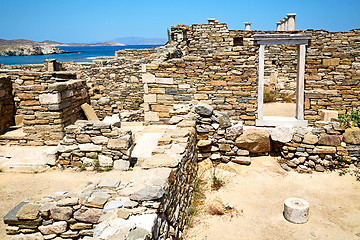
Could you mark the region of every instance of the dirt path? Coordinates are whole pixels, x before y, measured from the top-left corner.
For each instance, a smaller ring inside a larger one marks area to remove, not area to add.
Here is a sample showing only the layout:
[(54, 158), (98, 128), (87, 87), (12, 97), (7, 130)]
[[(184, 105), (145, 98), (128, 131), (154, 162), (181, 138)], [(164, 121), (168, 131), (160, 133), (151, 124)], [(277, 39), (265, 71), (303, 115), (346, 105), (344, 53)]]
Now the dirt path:
[(264, 103), (263, 108), (263, 115), (265, 116), (269, 116), (288, 117), (295, 117), (296, 113), (296, 104), (292, 103)]
[[(226, 185), (218, 191), (206, 191), (206, 198), (211, 199), (218, 197), (225, 203), (229, 203), (239, 211), (240, 215), (232, 217), (228, 214), (220, 216), (202, 212), (195, 220), (193, 228), (189, 229), (186, 235), (186, 240), (249, 239), (350, 239), (360, 239), (360, 182), (355, 180), (354, 176), (347, 175), (341, 176), (335, 172), (327, 173), (299, 174), (295, 172), (284, 172), (272, 157), (261, 157), (253, 158), (251, 166), (242, 166), (238, 168), (241, 173), (228, 178)], [(284, 200), (290, 197), (301, 197), (310, 203), (309, 221), (304, 224), (293, 224), (286, 221), (282, 214)], [(208, 209), (206, 204), (203, 209)]]

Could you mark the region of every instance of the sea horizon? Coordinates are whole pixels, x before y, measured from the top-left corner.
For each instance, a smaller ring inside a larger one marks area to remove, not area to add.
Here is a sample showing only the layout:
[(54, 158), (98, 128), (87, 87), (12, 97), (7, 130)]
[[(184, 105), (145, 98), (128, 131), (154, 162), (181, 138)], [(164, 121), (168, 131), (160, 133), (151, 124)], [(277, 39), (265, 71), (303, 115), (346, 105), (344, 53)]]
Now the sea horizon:
[(0, 63), (6, 65), (20, 65), (37, 64), (41, 64), (47, 59), (55, 59), (59, 62), (67, 62), (71, 61), (78, 62), (91, 62), (95, 59), (87, 59), (93, 57), (115, 57), (115, 51), (126, 49), (144, 49), (153, 47), (162, 46), (163, 45), (127, 45), (125, 46), (56, 46), (63, 50), (71, 52), (71, 53), (56, 54), (42, 55), (20, 56), (0, 56)]

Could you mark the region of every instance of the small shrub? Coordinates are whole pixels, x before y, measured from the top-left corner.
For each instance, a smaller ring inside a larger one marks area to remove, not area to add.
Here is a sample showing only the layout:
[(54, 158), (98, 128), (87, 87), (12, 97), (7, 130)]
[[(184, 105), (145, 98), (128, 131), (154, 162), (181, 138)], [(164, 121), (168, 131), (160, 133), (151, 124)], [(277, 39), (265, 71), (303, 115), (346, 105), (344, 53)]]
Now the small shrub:
[(186, 221), (186, 225), (190, 227), (192, 227), (193, 221), (194, 223), (194, 218), (199, 214), (201, 210), (201, 206), (204, 205), (205, 196), (204, 191), (205, 193), (204, 185), (205, 187), (205, 182), (200, 178), (199, 177), (195, 179), (194, 183), (192, 196), (191, 203), (188, 209), (187, 208)]
[(81, 170), (79, 171), (84, 171), (85, 169), (85, 165), (81, 163), (78, 168)]
[(268, 103), (275, 102), (277, 98), (277, 94), (274, 92), (273, 92), (269, 89), (264, 89), (264, 93), (263, 100), (264, 103)]
[(112, 170), (112, 167), (110, 166), (105, 166), (104, 168), (104, 172), (105, 170), (107, 172)]
[(224, 187), (224, 181), (223, 181), (220, 179), (216, 177), (215, 172), (212, 178), (212, 190), (218, 191), (216, 190), (219, 190), (223, 185)]
[(340, 127), (344, 129), (351, 127), (358, 127), (360, 122), (360, 110), (356, 109), (358, 110), (353, 110), (349, 113), (345, 114), (339, 114), (339, 116), (338, 118), (340, 123)]

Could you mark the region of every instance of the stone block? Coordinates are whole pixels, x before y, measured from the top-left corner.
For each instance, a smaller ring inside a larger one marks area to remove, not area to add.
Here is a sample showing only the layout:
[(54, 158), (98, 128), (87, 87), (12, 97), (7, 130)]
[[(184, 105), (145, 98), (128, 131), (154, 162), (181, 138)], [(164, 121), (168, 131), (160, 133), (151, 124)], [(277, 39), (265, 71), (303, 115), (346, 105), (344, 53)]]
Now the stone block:
[(53, 104), (59, 104), (61, 101), (61, 97), (60, 93), (56, 93), (52, 94), (48, 93), (46, 94), (40, 94), (39, 96), (39, 100), (40, 104), (44, 105)]
[(320, 118), (321, 116), (321, 121), (331, 121), (333, 119), (338, 119), (338, 112), (333, 110), (326, 110), (320, 109), (319, 112)]
[(113, 166), (113, 159), (110, 157), (103, 155), (99, 155), (98, 157), (99, 161), (99, 165), (102, 167)]
[(155, 78), (155, 82), (159, 84), (174, 84), (173, 78)]
[(117, 160), (115, 161), (114, 162), (113, 169), (116, 170), (126, 171), (128, 170), (130, 166), (130, 162), (125, 160)]
[(330, 146), (316, 146), (313, 151), (313, 153), (322, 154), (335, 154), (336, 152), (336, 147)]
[(88, 120), (96, 121), (100, 121), (99, 120), (94, 110), (88, 103), (85, 103), (81, 105), (82, 110), (83, 110)]
[(356, 145), (360, 144), (360, 128), (356, 127), (354, 127), (346, 129), (344, 133), (343, 132), (344, 141), (349, 144), (356, 144)]
[(144, 94), (144, 102), (147, 103), (156, 103), (157, 99), (156, 94)]
[(130, 135), (126, 135), (116, 139), (109, 139), (107, 147), (110, 149), (115, 150), (126, 150), (130, 148), (131, 142)]
[(40, 205), (36, 204), (29, 203), (22, 206), (16, 214), (16, 217), (21, 220), (33, 220), (37, 219), (39, 215), (39, 211)]
[(145, 112), (144, 117), (145, 122), (158, 122), (159, 120), (159, 116), (157, 112)]
[(145, 83), (155, 83), (155, 75), (148, 73), (144, 73), (146, 74), (142, 74), (142, 82)]
[(261, 129), (251, 129), (247, 130), (241, 135), (236, 139), (235, 143), (237, 147), (242, 148), (254, 153), (269, 152), (271, 149), (270, 140), (270, 136), (268, 131)]
[(102, 147), (101, 146), (89, 143), (90, 144), (79, 144), (78, 146), (80, 150), (80, 151), (87, 152), (100, 152), (102, 151)]
[(103, 213), (102, 209), (98, 209), (85, 207), (82, 207), (74, 213), (74, 218), (79, 221), (87, 223), (93, 223), (95, 224), (99, 222), (100, 217)]

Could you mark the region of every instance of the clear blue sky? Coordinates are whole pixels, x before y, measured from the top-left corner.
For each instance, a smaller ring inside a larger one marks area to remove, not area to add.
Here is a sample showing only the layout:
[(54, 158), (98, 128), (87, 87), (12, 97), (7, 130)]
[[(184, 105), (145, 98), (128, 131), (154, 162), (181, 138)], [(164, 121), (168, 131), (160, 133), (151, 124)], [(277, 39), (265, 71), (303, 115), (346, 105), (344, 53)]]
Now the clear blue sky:
[(45, 40), (51, 40), (63, 42), (84, 42), (109, 41), (119, 37), (125, 37), (134, 36), (167, 38), (166, 30), (171, 25), (184, 24), (207, 23), (206, 18), (215, 18), (221, 22), (227, 23), (230, 29), (244, 29), (244, 22), (251, 21), (253, 30), (275, 30), (276, 22), (285, 17), (287, 13), (297, 13), (296, 20), (296, 29), (325, 29), (331, 31), (346, 31), (351, 29), (360, 28), (360, 0), (258, 0), (254, 1), (250, 0), (183, 0), (179, 1), (163, 0), (41, 0), (0, 0), (0, 38), (7, 39), (15, 39), (20, 38), (40, 41)]

